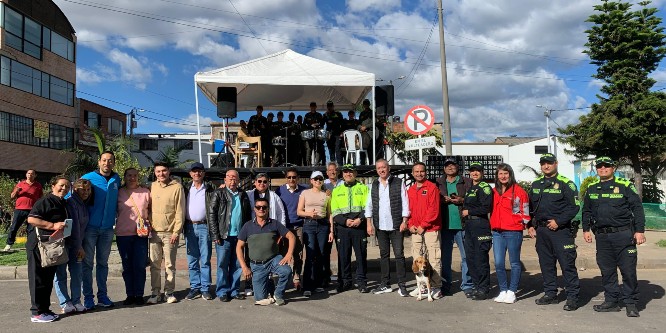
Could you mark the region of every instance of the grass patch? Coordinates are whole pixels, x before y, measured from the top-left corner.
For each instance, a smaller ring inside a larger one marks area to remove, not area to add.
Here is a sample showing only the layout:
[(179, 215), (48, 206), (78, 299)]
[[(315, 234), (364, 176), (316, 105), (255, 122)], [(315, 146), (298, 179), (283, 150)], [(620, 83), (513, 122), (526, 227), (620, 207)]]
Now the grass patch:
[[(27, 264), (27, 257), (25, 251), (19, 251), (11, 254), (0, 253), (0, 266), (19, 266)], [(23, 248), (25, 243), (19, 243), (17, 239), (17, 242), (11, 248), (15, 249)], [(0, 249), (4, 248), (6, 244), (6, 238), (0, 238)]]
[(657, 245), (658, 246), (664, 248), (662, 247), (666, 247), (666, 239), (663, 239), (661, 240), (656, 243)]

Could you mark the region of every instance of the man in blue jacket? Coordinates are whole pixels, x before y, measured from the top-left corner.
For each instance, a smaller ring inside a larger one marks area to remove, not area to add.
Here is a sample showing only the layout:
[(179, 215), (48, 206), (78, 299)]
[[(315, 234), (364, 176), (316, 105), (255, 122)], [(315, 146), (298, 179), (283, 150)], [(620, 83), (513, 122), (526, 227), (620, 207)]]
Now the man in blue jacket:
[(97, 292), (98, 304), (103, 307), (111, 307), (115, 304), (109, 299), (107, 292), (108, 260), (110, 253), (114, 232), (118, 193), (120, 185), (120, 177), (113, 170), (115, 163), (115, 155), (111, 151), (106, 151), (100, 155), (98, 163), (99, 169), (84, 175), (82, 178), (90, 181), (92, 185), (92, 203), (89, 207), (89, 222), (86, 229), (83, 243), (85, 254), (83, 265), (83, 275), (82, 279), (84, 299), (84, 306), (88, 309), (93, 309), (95, 305), (92, 282), (92, 273), (94, 258), (97, 258), (96, 269)]

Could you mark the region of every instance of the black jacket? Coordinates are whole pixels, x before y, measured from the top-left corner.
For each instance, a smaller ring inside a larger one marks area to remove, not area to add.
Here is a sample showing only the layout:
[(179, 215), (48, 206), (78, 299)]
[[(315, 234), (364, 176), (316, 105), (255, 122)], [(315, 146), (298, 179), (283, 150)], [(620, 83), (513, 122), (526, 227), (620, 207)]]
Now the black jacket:
[[(228, 234), (231, 216), (231, 209), (232, 195), (227, 188), (218, 188), (214, 191), (210, 205), (207, 206), (207, 219), (209, 231), (213, 241), (223, 240), (227, 238)], [(247, 221), (251, 220), (251, 211), (250, 202), (247, 194), (245, 191), (239, 190), (241, 203), (241, 223), (240, 228)]]
[(616, 177), (614, 179), (602, 182), (597, 181), (589, 185), (585, 195), (582, 213), (582, 226), (584, 231), (588, 231), (592, 228), (618, 227), (631, 226), (635, 232), (644, 232), (645, 226), (645, 217), (643, 207), (640, 199), (633, 184), (628, 180)]
[[(216, 188), (215, 187), (211, 182), (205, 181), (204, 180), (203, 186), (205, 186), (205, 204), (206, 208), (210, 207), (213, 196)], [(193, 181), (189, 181), (183, 185), (186, 200), (186, 204), (189, 197), (189, 191), (192, 186)]]
[(571, 221), (578, 213), (580, 206), (578, 198), (578, 192), (575, 184), (567, 178), (558, 173), (556, 176), (546, 178), (542, 176), (536, 179), (532, 184), (529, 194), (532, 220), (531, 225), (538, 224), (553, 218), (560, 227), (569, 225)]
[[(442, 229), (450, 229), (449, 224), (449, 217), (448, 212), (449, 204), (445, 203), (444, 196), (449, 196), (447, 187), (446, 176), (437, 179), (436, 182), (440, 192), (440, 209), (442, 221)], [(473, 183), (471, 179), (467, 177), (459, 176), (458, 182), (456, 185), (457, 193), (455, 194), (459, 197), (464, 197), (465, 193), (470, 189)], [(457, 206), (460, 216), (462, 217), (463, 203)], [(462, 223), (464, 227), (464, 218)]]

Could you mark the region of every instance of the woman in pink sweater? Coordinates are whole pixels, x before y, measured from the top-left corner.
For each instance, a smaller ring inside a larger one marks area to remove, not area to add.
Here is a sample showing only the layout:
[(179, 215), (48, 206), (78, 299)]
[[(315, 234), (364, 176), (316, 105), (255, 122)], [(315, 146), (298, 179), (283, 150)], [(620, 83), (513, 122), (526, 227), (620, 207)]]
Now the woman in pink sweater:
[[(523, 237), (523, 230), (530, 219), (529, 212), (529, 201), (527, 193), (517, 184), (513, 170), (510, 165), (503, 163), (497, 166), (496, 171), (493, 206), (490, 222), (493, 236), (493, 249), (496, 273), (500, 291), (499, 297), (494, 298), (495, 302), (512, 304), (516, 301), (516, 293), (519, 283), (522, 269), (520, 261), (520, 254)], [(505, 265), (505, 257), (508, 250), (511, 269), (511, 279), (508, 286)]]
[(146, 279), (146, 264), (148, 253), (148, 238), (137, 236), (137, 224), (142, 218), (147, 224), (150, 210), (150, 191), (146, 188), (140, 186), (138, 180), (138, 170), (131, 168), (126, 170), (123, 178), (124, 184), (119, 191), (116, 228), (116, 239), (118, 250), (122, 260), (123, 276), (127, 297), (123, 303), (125, 305), (144, 305), (143, 293)]

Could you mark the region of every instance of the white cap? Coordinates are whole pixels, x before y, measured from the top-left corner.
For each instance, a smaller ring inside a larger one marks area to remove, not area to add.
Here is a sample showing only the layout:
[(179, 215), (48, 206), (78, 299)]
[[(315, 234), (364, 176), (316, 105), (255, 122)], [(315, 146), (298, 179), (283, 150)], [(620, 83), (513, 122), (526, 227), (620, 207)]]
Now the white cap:
[(320, 171), (313, 171), (313, 172), (310, 177), (310, 179), (313, 179), (319, 176), (323, 178), (324, 178), (323, 173)]

